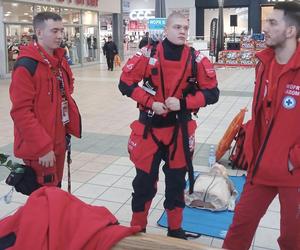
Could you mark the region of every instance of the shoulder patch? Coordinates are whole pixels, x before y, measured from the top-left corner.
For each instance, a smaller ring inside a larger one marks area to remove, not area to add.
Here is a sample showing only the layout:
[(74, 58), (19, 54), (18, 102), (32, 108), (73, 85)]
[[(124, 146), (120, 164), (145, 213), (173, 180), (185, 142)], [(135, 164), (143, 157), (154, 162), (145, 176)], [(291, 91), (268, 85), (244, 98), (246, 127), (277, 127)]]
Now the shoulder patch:
[(123, 72), (129, 72), (133, 70), (138, 63), (142, 60), (143, 60), (143, 56), (135, 54), (136, 55), (134, 55), (130, 58), (129, 58), (127, 62), (122, 69)]
[(38, 63), (38, 61), (28, 57), (23, 57), (19, 59), (18, 59), (14, 65), (14, 70), (15, 70), (19, 67), (25, 67), (27, 70), (31, 75), (32, 76), (34, 76)]
[(204, 56), (201, 61), (201, 63), (203, 66), (207, 76), (210, 78), (212, 78), (216, 77), (216, 73), (213, 65), (210, 61), (206, 56)]
[(140, 54), (141, 52), (143, 56), (144, 54), (144, 56), (149, 58), (151, 53), (151, 49), (150, 49), (147, 47), (142, 47), (140, 50)]
[(203, 60), (202, 59), (206, 57), (206, 56), (199, 51), (195, 51), (195, 55), (196, 57), (195, 61), (198, 63), (199, 63)]

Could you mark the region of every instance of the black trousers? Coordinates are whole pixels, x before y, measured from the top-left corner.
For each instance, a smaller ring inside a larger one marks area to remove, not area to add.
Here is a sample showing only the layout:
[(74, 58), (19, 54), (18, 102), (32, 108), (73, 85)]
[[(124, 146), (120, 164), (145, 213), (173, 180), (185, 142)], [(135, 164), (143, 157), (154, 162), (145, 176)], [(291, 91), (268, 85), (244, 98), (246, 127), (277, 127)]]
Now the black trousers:
[(111, 70), (109, 69), (113, 70), (114, 62), (114, 56), (107, 56), (106, 59), (107, 57), (107, 62), (108, 70)]
[[(132, 206), (133, 215), (132, 218), (131, 225), (140, 225), (142, 229), (146, 228), (147, 222), (147, 217), (151, 202), (155, 195), (157, 191), (157, 184), (159, 173), (159, 169), (160, 163), (162, 159), (166, 159), (166, 151), (161, 149), (154, 155), (151, 169), (151, 173), (147, 173), (137, 168), (136, 169), (136, 175), (133, 181)], [(177, 169), (170, 169), (166, 160), (163, 167), (163, 171), (165, 175), (165, 182), (166, 186), (165, 191), (165, 196), (164, 207), (167, 211), (168, 216), (168, 220), (173, 222), (170, 226), (171, 229), (179, 229), (182, 219), (182, 211), (185, 206), (184, 197), (184, 191), (186, 183), (185, 180), (186, 171), (186, 167), (181, 168)], [(168, 215), (168, 210), (171, 210), (172, 215)], [(173, 224), (174, 228), (171, 228)]]

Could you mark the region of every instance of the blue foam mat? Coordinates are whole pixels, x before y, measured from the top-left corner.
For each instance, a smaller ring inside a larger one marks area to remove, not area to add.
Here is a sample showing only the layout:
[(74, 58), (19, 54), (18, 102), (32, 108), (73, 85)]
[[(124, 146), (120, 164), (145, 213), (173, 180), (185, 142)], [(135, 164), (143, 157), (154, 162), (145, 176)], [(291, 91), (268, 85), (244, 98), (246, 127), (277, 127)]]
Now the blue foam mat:
[[(230, 211), (212, 212), (208, 210), (199, 209), (195, 208), (185, 207), (183, 214), (183, 222), (182, 227), (185, 231), (209, 236), (224, 239), (228, 230), (230, 225), (231, 225), (234, 213)], [(246, 179), (246, 176), (230, 176), (230, 178), (233, 182), (238, 192), (237, 203), (239, 199)], [(158, 221), (157, 224), (163, 227), (168, 227), (167, 220), (166, 212), (164, 212)]]

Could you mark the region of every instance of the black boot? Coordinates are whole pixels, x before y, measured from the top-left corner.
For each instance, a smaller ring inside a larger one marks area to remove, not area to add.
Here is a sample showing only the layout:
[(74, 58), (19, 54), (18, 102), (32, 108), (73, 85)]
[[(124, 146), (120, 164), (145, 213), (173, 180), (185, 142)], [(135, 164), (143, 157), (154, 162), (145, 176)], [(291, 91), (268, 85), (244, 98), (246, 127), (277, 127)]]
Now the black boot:
[(185, 231), (181, 228), (174, 230), (172, 230), (168, 228), (168, 231), (167, 236), (181, 239), (187, 240), (187, 237)]

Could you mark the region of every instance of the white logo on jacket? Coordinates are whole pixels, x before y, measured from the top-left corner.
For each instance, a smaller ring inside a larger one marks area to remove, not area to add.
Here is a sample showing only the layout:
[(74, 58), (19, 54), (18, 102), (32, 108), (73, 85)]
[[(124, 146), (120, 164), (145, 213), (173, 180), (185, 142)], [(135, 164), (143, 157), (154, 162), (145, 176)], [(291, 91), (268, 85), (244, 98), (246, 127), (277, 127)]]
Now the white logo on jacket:
[(153, 67), (156, 63), (157, 59), (152, 57), (149, 59), (149, 65), (153, 65)]
[(128, 150), (131, 151), (137, 146), (137, 143), (135, 142), (130, 138), (128, 142)]
[(282, 103), (283, 107), (287, 109), (291, 109), (295, 108), (296, 104), (296, 101), (294, 97), (290, 96), (285, 96)]
[(300, 87), (299, 85), (291, 84), (287, 84), (285, 94), (293, 96), (300, 96)]
[(127, 70), (132, 70), (134, 65), (135, 64), (128, 64), (125, 66), (129, 69)]

